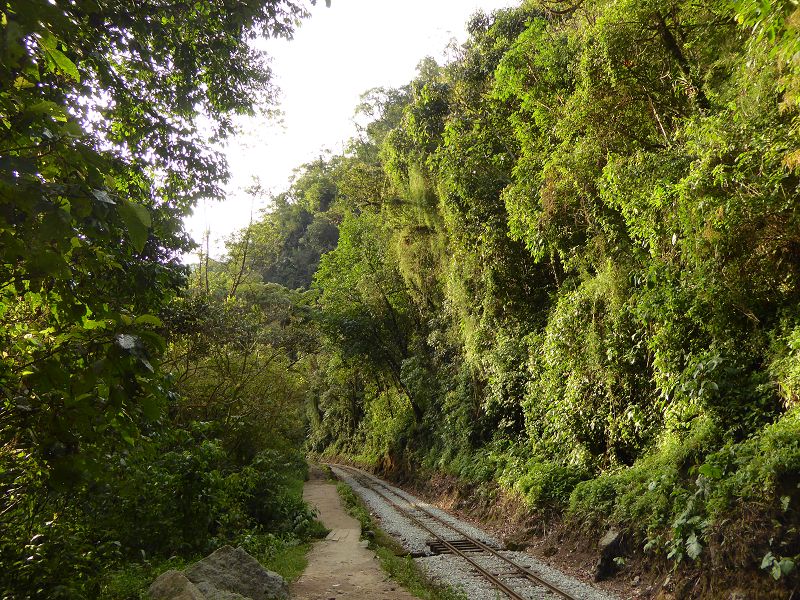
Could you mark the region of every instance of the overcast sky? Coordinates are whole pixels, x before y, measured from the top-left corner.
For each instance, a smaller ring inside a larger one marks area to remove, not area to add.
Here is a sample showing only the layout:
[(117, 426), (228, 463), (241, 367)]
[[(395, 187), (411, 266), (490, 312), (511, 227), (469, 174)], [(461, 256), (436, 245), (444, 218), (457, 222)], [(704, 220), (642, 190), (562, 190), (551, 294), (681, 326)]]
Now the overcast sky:
[(406, 84), (414, 77), (416, 65), (428, 55), (442, 62), (447, 44), (453, 37), (463, 42), (466, 38), (465, 23), (478, 8), (486, 11), (520, 4), (518, 0), (333, 0), (330, 8), (321, 0), (311, 10), (312, 16), (302, 24), (292, 41), (267, 40), (262, 44), (271, 56), (275, 82), (281, 88), (280, 103), (283, 116), (281, 124), (262, 118), (242, 122), (242, 133), (231, 140), (226, 150), (232, 173), (225, 202), (201, 202), (187, 223), (188, 231), (199, 241), (207, 227), (211, 230), (212, 255), (221, 255), (223, 239), (249, 222), (251, 212), (256, 216), (269, 198), (254, 202), (244, 191), (257, 178), (265, 190), (275, 194), (285, 189), (294, 168), (317, 157), (325, 149), (340, 152), (344, 142), (354, 134), (353, 113), (362, 92), (374, 87), (396, 87)]

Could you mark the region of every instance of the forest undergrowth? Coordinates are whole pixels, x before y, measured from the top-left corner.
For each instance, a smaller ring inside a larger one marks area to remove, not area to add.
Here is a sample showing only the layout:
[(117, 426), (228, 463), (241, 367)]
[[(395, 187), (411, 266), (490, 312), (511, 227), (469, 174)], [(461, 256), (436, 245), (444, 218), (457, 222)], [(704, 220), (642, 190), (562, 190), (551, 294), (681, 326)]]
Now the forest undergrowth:
[(0, 7), (0, 599), (140, 599), (161, 569), (178, 568), (226, 544), (237, 544), (291, 577), (303, 566), (305, 544), (322, 531), (300, 493), (307, 466), (302, 453), (304, 382), (294, 365), (303, 342), (286, 332), (284, 292), (264, 286), (239, 294), (235, 280), (209, 276), (182, 264), (182, 257), (194, 247), (181, 222), (200, 198), (220, 198), (229, 172), (223, 156), (210, 145), (234, 133), (234, 118), (272, 107), (275, 93), (265, 55), (250, 45), (255, 37), (289, 38), (308, 10), (292, 0), (238, 3), (238, 8), (202, 0), (183, 11), (162, 2), (9, 0)]

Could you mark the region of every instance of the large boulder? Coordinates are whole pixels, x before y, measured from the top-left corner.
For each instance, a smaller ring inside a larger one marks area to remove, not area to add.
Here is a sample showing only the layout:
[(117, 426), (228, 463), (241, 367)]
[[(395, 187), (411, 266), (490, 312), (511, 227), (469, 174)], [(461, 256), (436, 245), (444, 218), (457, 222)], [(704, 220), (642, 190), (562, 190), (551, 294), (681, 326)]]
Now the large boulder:
[(205, 600), (251, 600), (237, 593), (218, 589), (208, 582), (201, 582), (196, 586), (200, 591), (202, 593)]
[(150, 597), (154, 600), (206, 600), (206, 598), (197, 588), (182, 572), (174, 570), (169, 570), (158, 577), (151, 585), (148, 591)]
[(288, 586), (285, 580), (278, 574), (264, 569), (259, 562), (242, 549), (224, 546), (205, 558), (184, 570), (185, 577), (190, 581), (210, 600), (284, 600), (289, 598)]

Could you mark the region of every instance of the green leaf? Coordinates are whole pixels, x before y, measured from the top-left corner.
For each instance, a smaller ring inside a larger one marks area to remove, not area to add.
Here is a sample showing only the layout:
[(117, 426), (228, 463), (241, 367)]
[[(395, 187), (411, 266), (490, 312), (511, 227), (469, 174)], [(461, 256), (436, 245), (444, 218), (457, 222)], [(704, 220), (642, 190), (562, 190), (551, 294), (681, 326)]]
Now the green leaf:
[(159, 318), (154, 315), (149, 314), (145, 314), (139, 316), (134, 319), (133, 324), (145, 324), (152, 325), (156, 327), (162, 327), (162, 322)]
[(35, 84), (29, 81), (22, 76), (18, 76), (13, 84), (16, 89), (29, 89), (35, 87)]
[(145, 418), (151, 421), (157, 420), (161, 415), (161, 407), (158, 397), (148, 394), (143, 397), (141, 404), (143, 414)]
[(106, 190), (101, 190), (92, 190), (92, 195), (100, 202), (107, 204), (114, 205), (115, 203)]
[(794, 570), (795, 564), (793, 560), (788, 558), (782, 558), (778, 564), (780, 569), (781, 576), (786, 576)]
[(698, 473), (704, 476), (709, 479), (720, 479), (723, 474), (722, 469), (714, 465), (707, 463), (705, 463), (698, 468)]
[(56, 120), (62, 121), (66, 120), (66, 113), (63, 107), (51, 101), (43, 100), (44, 101), (37, 102), (27, 107), (26, 110), (28, 113), (36, 115), (41, 114), (47, 114), (51, 116)]
[(698, 558), (702, 552), (702, 546), (697, 538), (696, 534), (692, 533), (686, 541), (686, 547), (687, 555), (694, 560)]
[(147, 241), (149, 230), (152, 224), (149, 212), (144, 206), (127, 201), (123, 201), (118, 206), (119, 213), (128, 231), (131, 243), (138, 252), (142, 251)]
[(103, 320), (95, 320), (88, 318), (84, 318), (82, 321), (82, 328), (87, 330), (104, 329), (108, 327), (107, 321)]
[(80, 75), (75, 63), (57, 48), (57, 39), (51, 35), (47, 35), (42, 38), (41, 43), (44, 52), (49, 56), (59, 69), (75, 81), (80, 82)]

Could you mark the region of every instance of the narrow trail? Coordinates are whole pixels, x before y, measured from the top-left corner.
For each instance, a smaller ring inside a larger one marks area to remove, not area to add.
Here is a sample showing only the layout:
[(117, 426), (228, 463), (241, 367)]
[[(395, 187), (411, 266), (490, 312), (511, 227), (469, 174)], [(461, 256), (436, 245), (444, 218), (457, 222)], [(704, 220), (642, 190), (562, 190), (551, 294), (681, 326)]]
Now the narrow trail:
[(331, 532), (326, 539), (316, 543), (308, 557), (309, 565), (304, 573), (291, 588), (291, 597), (295, 600), (332, 600), (357, 599), (411, 600), (415, 598), (390, 579), (382, 570), (372, 551), (362, 546), (360, 539), (360, 526), (357, 520), (347, 514), (342, 505), (335, 485), (327, 481), (326, 474), (313, 464), (310, 468), (310, 478), (304, 488), (304, 499), (319, 510), (319, 518)]

